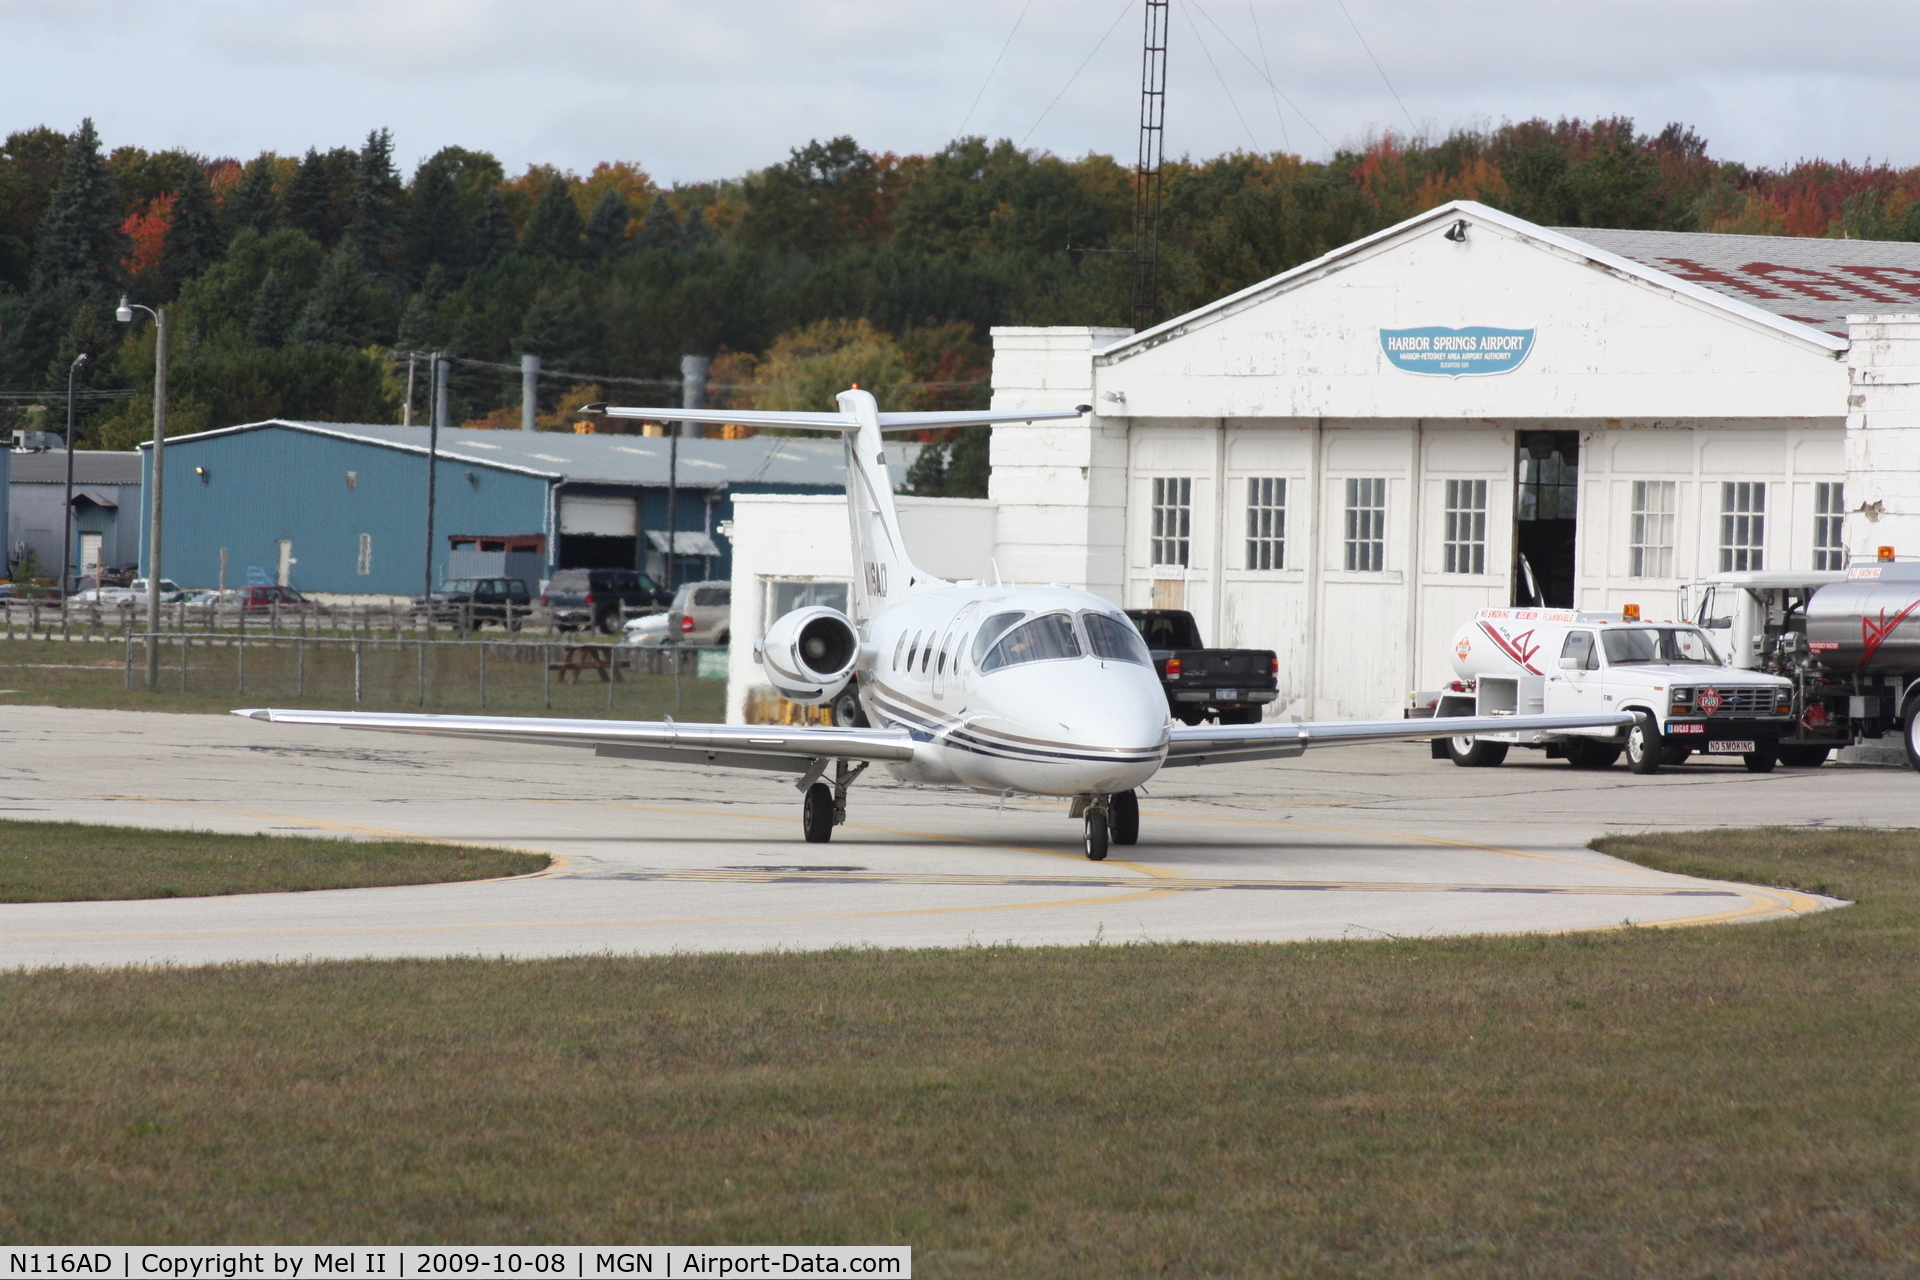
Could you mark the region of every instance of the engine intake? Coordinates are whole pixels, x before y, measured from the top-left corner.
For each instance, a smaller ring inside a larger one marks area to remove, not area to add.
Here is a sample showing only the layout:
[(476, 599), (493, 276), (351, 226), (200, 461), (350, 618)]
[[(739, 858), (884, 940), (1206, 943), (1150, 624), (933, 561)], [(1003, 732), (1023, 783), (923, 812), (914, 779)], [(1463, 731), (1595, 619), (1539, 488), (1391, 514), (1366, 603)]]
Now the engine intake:
[(852, 621), (840, 612), (822, 605), (792, 611), (777, 620), (757, 647), (755, 654), (781, 697), (807, 706), (830, 702), (852, 678), (859, 651), (859, 635)]

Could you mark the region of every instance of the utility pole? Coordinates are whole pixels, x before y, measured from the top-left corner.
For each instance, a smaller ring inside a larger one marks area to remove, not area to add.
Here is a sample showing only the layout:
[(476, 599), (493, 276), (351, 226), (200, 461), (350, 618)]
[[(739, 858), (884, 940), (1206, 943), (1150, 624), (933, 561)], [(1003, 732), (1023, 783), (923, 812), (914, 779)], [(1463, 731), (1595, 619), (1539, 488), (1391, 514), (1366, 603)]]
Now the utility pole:
[[(167, 379), (169, 332), (167, 309), (132, 304), (124, 294), (115, 315), (120, 322), (131, 323), (134, 310), (144, 310), (154, 317), (156, 325), (156, 354), (154, 396), (154, 424), (150, 470), (149, 551), (147, 605), (147, 627), (150, 637), (156, 636), (160, 628), (160, 598), (163, 569), (162, 552), (164, 453), (167, 399)], [(147, 689), (157, 689), (160, 657), (157, 640), (150, 638), (146, 646), (145, 680)]]
[(425, 599), (425, 622), (428, 638), (432, 638), (434, 617), (431, 598), (433, 590), (433, 564), (435, 552), (435, 510), (438, 437), (447, 417), (447, 384), (451, 361), (442, 353), (435, 352), (432, 357), (434, 390), (429, 432), (425, 521), (425, 562), (423, 568), (423, 595)]
[[(677, 587), (677, 464), (678, 440), (683, 431), (692, 437), (702, 437), (701, 424), (676, 422), (669, 425), (670, 438), (670, 455), (666, 558), (664, 587), (671, 592)], [(682, 407), (686, 409), (704, 409), (709, 358), (701, 355), (685, 355), (681, 360), (682, 383)]]
[(1169, 0), (1145, 0), (1145, 24), (1140, 124), (1135, 192), (1133, 272), (1131, 295), (1131, 322), (1136, 332), (1152, 326), (1158, 318), (1158, 234), (1162, 201), (1162, 169)]
[(408, 356), (408, 369), (402, 426), (412, 426), (416, 366), (419, 353), (409, 351)]
[(72, 528), (72, 509), (74, 474), (74, 438), (75, 430), (74, 385), (78, 371), (88, 363), (90, 357), (84, 353), (77, 356), (70, 366), (67, 397), (66, 464), (63, 534), (62, 568), (59, 586), (62, 615), (66, 612), (70, 578), (73, 535)]
[(522, 391), (521, 430), (525, 432), (537, 431), (537, 400), (539, 375), (541, 368), (541, 356), (531, 353), (523, 353), (521, 358)]

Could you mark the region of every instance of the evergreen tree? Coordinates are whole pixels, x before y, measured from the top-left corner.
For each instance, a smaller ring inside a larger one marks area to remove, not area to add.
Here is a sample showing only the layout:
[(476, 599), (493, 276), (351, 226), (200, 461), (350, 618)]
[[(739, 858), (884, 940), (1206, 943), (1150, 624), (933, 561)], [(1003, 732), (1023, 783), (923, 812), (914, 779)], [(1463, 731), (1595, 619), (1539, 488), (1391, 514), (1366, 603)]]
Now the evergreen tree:
[(626, 233), (632, 217), (631, 207), (624, 194), (617, 189), (608, 188), (596, 202), (587, 221), (585, 231), (586, 250), (589, 257), (597, 261), (609, 261), (623, 254), (628, 247)]
[(36, 280), (44, 287), (72, 282), (87, 286), (110, 285), (117, 277), (125, 244), (119, 229), (121, 211), (107, 166), (99, 153), (99, 138), (89, 117), (69, 140), (59, 179), (40, 224), (35, 267)]
[(584, 227), (566, 180), (558, 175), (552, 177), (528, 218), (520, 247), (527, 255), (548, 257), (563, 261), (571, 261), (579, 256)]
[(247, 331), (247, 343), (252, 346), (268, 348), (279, 348), (286, 340), (291, 301), (285, 284), (278, 270), (269, 268), (262, 280), (256, 296)]
[(395, 345), (403, 350), (420, 351), (433, 349), (438, 339), (437, 313), (449, 290), (450, 284), (447, 268), (436, 262), (427, 270), (422, 286), (409, 301), (401, 322)]
[(540, 290), (525, 316), (522, 331), (515, 344), (518, 350), (540, 355), (544, 363), (560, 369), (577, 369), (585, 360), (592, 345), (593, 336), (591, 318), (576, 290), (548, 287)]
[(664, 194), (657, 194), (635, 239), (636, 247), (643, 250), (654, 249), (677, 249), (682, 247), (682, 227)]
[(278, 226), (281, 215), (280, 199), (274, 185), (274, 171), (271, 157), (264, 155), (249, 162), (243, 169), (241, 179), (226, 202), (228, 238), (250, 228), (263, 236)]
[(350, 242), (341, 244), (329, 258), (290, 336), (293, 343), (304, 346), (340, 346), (360, 348), (377, 340), (378, 312), (371, 295), (379, 288), (366, 271), (357, 248)]
[(434, 267), (459, 265), (466, 258), (468, 225), (462, 214), (460, 195), (446, 166), (436, 158), (422, 164), (415, 177), (407, 219), (406, 256), (409, 267), (422, 279)]
[(390, 276), (399, 267), (398, 256), (402, 229), (401, 186), (392, 162), (391, 132), (383, 128), (370, 132), (354, 166), (348, 235), (368, 270), (378, 276)]
[(471, 225), (468, 248), (469, 262), (473, 267), (483, 270), (496, 264), (514, 251), (516, 243), (512, 218), (499, 191), (491, 188), (485, 194), (480, 211)]
[(168, 298), (175, 296), (183, 283), (196, 277), (222, 258), (226, 245), (213, 202), (212, 192), (204, 169), (196, 163), (187, 173), (175, 199), (162, 250), (162, 273)]
[(681, 243), (687, 250), (692, 251), (707, 247), (714, 243), (717, 237), (705, 218), (702, 208), (696, 206), (689, 211), (681, 230)]
[(289, 187), (286, 199), (285, 219), (324, 247), (330, 247), (338, 240), (346, 222), (346, 196), (358, 158), (350, 149), (338, 148), (324, 154), (309, 148)]

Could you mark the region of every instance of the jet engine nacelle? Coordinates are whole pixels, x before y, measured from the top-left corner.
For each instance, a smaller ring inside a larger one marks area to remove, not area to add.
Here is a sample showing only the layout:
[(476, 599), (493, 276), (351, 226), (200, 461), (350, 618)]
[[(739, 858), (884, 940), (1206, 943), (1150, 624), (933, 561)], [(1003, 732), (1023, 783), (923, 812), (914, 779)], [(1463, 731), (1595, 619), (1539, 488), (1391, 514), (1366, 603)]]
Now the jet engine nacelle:
[(779, 695), (791, 701), (809, 706), (830, 702), (852, 678), (859, 650), (859, 637), (853, 622), (841, 612), (821, 605), (792, 611), (777, 620), (756, 648), (756, 655)]

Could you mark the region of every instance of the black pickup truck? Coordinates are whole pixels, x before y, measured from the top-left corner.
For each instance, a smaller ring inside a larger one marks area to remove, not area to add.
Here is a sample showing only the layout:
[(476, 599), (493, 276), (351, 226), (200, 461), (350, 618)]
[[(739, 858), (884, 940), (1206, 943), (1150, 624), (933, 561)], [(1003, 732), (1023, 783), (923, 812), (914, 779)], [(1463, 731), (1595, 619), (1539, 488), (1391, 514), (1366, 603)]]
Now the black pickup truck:
[(666, 609), (674, 594), (660, 588), (646, 575), (630, 569), (564, 569), (553, 573), (540, 602), (550, 610), (555, 629), (564, 633), (591, 627), (610, 635), (619, 633), (624, 623), (623, 607), (636, 612)]
[(1190, 726), (1211, 718), (1222, 724), (1251, 724), (1262, 720), (1265, 706), (1277, 699), (1277, 656), (1272, 650), (1210, 649), (1203, 646), (1197, 623), (1189, 612), (1174, 610), (1143, 609), (1126, 611), (1145, 639), (1167, 695), (1172, 716)]

